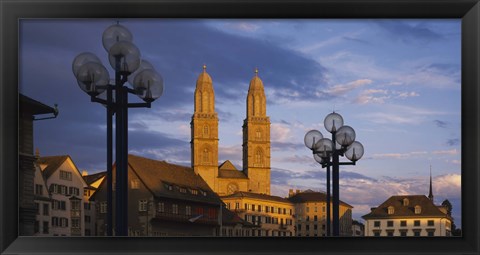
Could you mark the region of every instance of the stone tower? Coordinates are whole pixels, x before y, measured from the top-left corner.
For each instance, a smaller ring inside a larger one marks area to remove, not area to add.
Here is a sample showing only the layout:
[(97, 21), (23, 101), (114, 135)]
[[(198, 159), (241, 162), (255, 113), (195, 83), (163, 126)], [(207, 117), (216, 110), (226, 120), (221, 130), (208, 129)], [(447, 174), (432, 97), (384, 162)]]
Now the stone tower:
[(201, 176), (213, 190), (217, 190), (218, 186), (217, 180), (218, 172), (218, 117), (215, 108), (215, 97), (213, 88), (212, 79), (206, 71), (206, 65), (203, 66), (203, 71), (199, 76), (196, 83), (196, 87), (194, 95), (194, 112), (191, 123), (191, 163), (195, 173)]
[(255, 75), (250, 82), (247, 98), (247, 105), (246, 107), (247, 115), (243, 125), (243, 170), (249, 179), (249, 191), (257, 193), (270, 194), (270, 122), (269, 118), (266, 114), (266, 99), (262, 80), (258, 76), (258, 70), (255, 70)]

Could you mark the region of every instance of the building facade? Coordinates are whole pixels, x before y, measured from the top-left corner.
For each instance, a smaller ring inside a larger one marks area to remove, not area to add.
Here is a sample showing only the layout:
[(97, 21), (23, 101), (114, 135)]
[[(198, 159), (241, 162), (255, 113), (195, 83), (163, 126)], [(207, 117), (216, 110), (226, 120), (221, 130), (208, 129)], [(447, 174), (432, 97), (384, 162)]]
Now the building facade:
[(372, 208), (370, 213), (361, 217), (365, 220), (365, 236), (451, 236), (451, 227), (453, 219), (448, 215), (446, 207), (440, 206), (436, 206), (433, 202), (433, 195), (431, 199), (423, 195), (403, 195), (401, 196), (393, 196), (389, 198), (383, 203), (376, 208)]
[(289, 200), (276, 196), (240, 191), (229, 195), (220, 197), (228, 209), (239, 216), (239, 217), (252, 224), (253, 228), (251, 229), (250, 236), (295, 236), (294, 223), (294, 205)]
[(52, 201), (51, 208), (51, 235), (56, 236), (83, 236), (85, 227), (84, 214), (84, 190), (87, 186), (85, 181), (69, 155), (65, 155), (59, 156), (40, 157), (37, 162), (45, 178), (48, 189), (51, 194)]
[(52, 200), (51, 195), (47, 187), (46, 181), (40, 168), (37, 163), (35, 166), (34, 189), (34, 199), (36, 211), (36, 216), (34, 228), (34, 236), (46, 236), (51, 235), (51, 229), (50, 225), (51, 219), (51, 210)]
[[(326, 217), (327, 213), (326, 208), (326, 193), (316, 192), (310, 190), (293, 192), (293, 190), (290, 190), (288, 200), (294, 204), (295, 210), (296, 236), (301, 236), (305, 237), (314, 236), (314, 237), (326, 235)], [(340, 200), (339, 215), (339, 236), (352, 236), (352, 206)], [(331, 219), (333, 219), (333, 204), (331, 204), (330, 211)]]
[(19, 187), (18, 191), (19, 219), (19, 236), (27, 235), (27, 236), (35, 234), (37, 209), (34, 200), (34, 194), (35, 164), (36, 158), (34, 155), (34, 145), (33, 132), (35, 116), (45, 114), (54, 114), (55, 116), (58, 114), (57, 110), (51, 107), (30, 98), (21, 94), (19, 96), (19, 114), (18, 131), (19, 135), (18, 140), (18, 161), (18, 167), (19, 175), (18, 183)]
[(364, 236), (365, 229), (365, 225), (359, 221), (353, 220), (352, 225), (352, 236)]
[[(128, 156), (128, 178), (129, 182), (128, 191), (128, 222), (129, 236), (214, 236), (219, 235), (221, 226), (222, 217), (221, 213), (222, 201), (210, 188), (206, 182), (190, 168), (133, 155)], [(106, 205), (107, 193), (106, 180), (103, 180), (98, 189), (92, 196), (90, 200), (95, 200), (97, 209), (97, 235), (106, 235), (106, 216), (107, 210)], [(113, 167), (113, 182), (115, 182), (115, 172), (117, 168)], [(115, 189), (112, 197), (115, 199)]]
[(83, 195), (84, 201), (83, 205), (84, 209), (84, 220), (85, 224), (84, 235), (87, 236), (94, 236), (98, 235), (96, 231), (97, 231), (96, 222), (96, 208), (95, 201), (90, 199), (97, 190), (105, 178), (107, 172), (101, 172), (89, 175), (87, 171), (82, 171), (82, 176), (87, 184), (88, 185), (84, 190)]
[(194, 171), (202, 177), (213, 191), (222, 196), (231, 194), (237, 191), (245, 191), (264, 194), (270, 194), (270, 121), (266, 113), (266, 100), (263, 83), (256, 72), (250, 83), (247, 98), (247, 115), (243, 125), (243, 168), (240, 172), (228, 160), (218, 166), (218, 115), (215, 109), (215, 96), (212, 79), (206, 71), (206, 65), (197, 80), (194, 98), (194, 112), (191, 123), (191, 164)]

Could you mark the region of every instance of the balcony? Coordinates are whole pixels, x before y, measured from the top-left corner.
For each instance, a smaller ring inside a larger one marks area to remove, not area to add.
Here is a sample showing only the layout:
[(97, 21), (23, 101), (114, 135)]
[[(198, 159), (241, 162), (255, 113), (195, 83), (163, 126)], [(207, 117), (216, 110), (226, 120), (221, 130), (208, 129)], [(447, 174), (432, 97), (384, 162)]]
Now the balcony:
[(197, 219), (198, 215), (191, 215), (177, 214), (162, 212), (156, 212), (154, 219), (160, 220), (171, 221), (189, 223), (199, 224), (212, 225), (218, 225), (218, 221), (217, 217), (213, 218), (208, 218), (207, 214), (202, 216), (198, 218)]

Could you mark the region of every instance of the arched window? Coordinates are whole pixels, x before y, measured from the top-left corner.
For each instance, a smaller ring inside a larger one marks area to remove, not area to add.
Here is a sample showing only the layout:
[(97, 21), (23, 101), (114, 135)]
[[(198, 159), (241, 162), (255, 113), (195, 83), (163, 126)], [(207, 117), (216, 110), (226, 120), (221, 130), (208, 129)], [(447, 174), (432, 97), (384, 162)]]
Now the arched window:
[(389, 206), (388, 209), (388, 214), (390, 215), (394, 214), (394, 210), (395, 211), (393, 206)]
[(256, 150), (255, 155), (255, 164), (260, 165), (264, 164), (263, 163), (263, 152), (260, 148)]
[(209, 161), (210, 155), (209, 156), (210, 152), (209, 152), (208, 148), (204, 148), (203, 153), (203, 161), (204, 163), (208, 163), (210, 160)]
[(256, 140), (261, 140), (262, 138), (262, 133), (260, 129), (257, 129), (255, 135)]
[(208, 137), (209, 135), (209, 126), (207, 125), (206, 124), (203, 128), (203, 135), (204, 137)]

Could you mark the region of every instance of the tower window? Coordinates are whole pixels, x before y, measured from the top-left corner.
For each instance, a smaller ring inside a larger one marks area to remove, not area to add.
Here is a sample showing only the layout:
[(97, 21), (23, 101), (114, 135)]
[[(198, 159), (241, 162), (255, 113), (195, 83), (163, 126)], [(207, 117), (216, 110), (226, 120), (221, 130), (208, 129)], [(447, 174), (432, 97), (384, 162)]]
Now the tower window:
[(255, 154), (255, 163), (259, 165), (263, 164), (263, 153), (261, 149), (258, 149)]
[(262, 135), (261, 130), (257, 129), (255, 135), (256, 140), (261, 140), (262, 139)]
[(209, 151), (206, 147), (203, 152), (203, 161), (204, 163), (208, 163), (209, 161)]
[(207, 137), (209, 134), (209, 129), (208, 125), (205, 125), (203, 128), (203, 133), (204, 137)]

